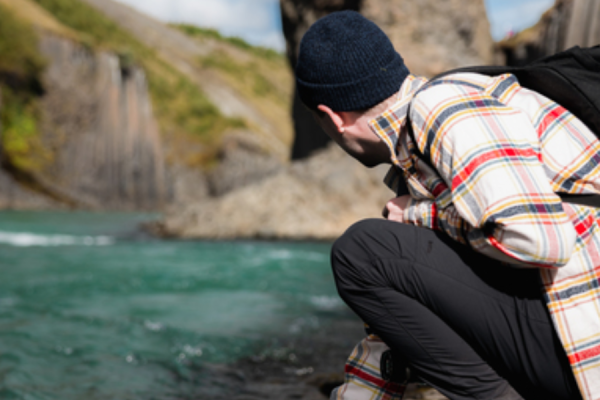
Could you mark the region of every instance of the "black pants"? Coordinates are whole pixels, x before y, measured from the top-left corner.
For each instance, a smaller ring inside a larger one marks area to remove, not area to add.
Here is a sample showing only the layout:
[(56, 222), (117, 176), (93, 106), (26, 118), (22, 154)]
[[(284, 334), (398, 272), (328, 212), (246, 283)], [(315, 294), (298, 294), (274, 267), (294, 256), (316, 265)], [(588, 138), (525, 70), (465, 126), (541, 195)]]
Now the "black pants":
[(390, 221), (372, 219), (356, 223), (333, 245), (332, 264), (339, 293), (344, 300), (393, 351), (403, 356), (420, 379), (436, 388), (451, 399), (494, 399), (508, 383), (525, 399), (581, 399), (567, 359), (545, 305), (538, 271), (534, 269), (516, 269), (478, 254), (446, 237), (443, 233)]

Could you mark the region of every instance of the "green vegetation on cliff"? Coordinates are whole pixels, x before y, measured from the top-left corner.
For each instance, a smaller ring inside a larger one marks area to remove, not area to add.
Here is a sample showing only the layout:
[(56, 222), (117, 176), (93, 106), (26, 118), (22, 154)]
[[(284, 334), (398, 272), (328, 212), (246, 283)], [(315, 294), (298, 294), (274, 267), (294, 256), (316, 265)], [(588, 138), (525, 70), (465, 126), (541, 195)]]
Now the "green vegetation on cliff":
[(20, 170), (30, 172), (42, 167), (49, 155), (42, 145), (38, 129), (39, 109), (37, 100), (41, 92), (40, 77), (44, 67), (44, 61), (37, 48), (37, 37), (33, 27), (21, 21), (8, 9), (0, 3), (0, 14), (2, 18), (0, 25), (0, 120), (2, 127), (1, 144), (3, 153), (7, 159), (3, 161)]
[(230, 128), (245, 126), (243, 121), (225, 117), (219, 111), (206, 97), (196, 85), (157, 56), (155, 52), (142, 44), (99, 11), (77, 0), (33, 0), (48, 11), (60, 22), (80, 34), (82, 43), (93, 49), (109, 50), (119, 54), (122, 63), (140, 65), (147, 73), (154, 111), (161, 127), (162, 132), (169, 135), (176, 134), (184, 135), (193, 134), (205, 144), (211, 145), (217, 142), (224, 131)]
[(0, 15), (2, 15), (2, 22), (0, 25), (0, 71), (5, 78), (10, 74), (13, 78), (25, 83), (36, 81), (44, 66), (44, 62), (37, 49), (37, 37), (32, 27), (18, 19), (15, 14), (0, 3)]
[(208, 46), (211, 50), (207, 55), (197, 58), (196, 66), (201, 69), (211, 70), (217, 73), (223, 81), (240, 93), (276, 126), (281, 140), (291, 145), (292, 136), (289, 112), (291, 105), (292, 91), (292, 77), (286, 56), (273, 50), (258, 46), (253, 46), (238, 37), (224, 37), (216, 30), (202, 28), (185, 24), (171, 24), (176, 28), (192, 38)]
[(203, 28), (188, 24), (171, 24), (171, 26), (176, 28), (187, 34), (189, 36), (201, 39), (213, 39), (219, 41), (228, 43), (240, 49), (250, 52), (259, 57), (272, 60), (284, 60), (284, 55), (274, 50), (260, 46), (255, 46), (251, 45), (241, 38), (237, 37), (229, 37), (221, 35), (221, 33), (214, 29), (207, 28)]

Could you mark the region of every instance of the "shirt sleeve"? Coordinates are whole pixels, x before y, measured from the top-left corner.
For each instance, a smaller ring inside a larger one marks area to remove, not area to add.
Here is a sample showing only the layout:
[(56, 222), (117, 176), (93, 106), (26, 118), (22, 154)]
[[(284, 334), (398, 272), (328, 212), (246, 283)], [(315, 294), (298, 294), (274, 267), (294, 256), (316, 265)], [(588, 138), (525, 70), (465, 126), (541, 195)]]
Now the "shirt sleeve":
[(451, 89), (452, 85), (441, 85), (423, 91), (414, 101), (411, 110), (411, 118), (418, 146), (430, 160), (450, 190), (451, 200), (412, 200), (405, 212), (405, 219), (414, 224), (444, 231), (455, 240), (469, 245), (477, 251), (497, 259), (521, 266), (554, 268), (566, 265), (573, 251), (576, 239), (575, 228), (562, 207), (561, 199), (553, 192), (544, 171), (538, 135), (527, 115), (517, 109), (510, 107), (484, 92), (473, 92), (466, 96), (458, 89)]

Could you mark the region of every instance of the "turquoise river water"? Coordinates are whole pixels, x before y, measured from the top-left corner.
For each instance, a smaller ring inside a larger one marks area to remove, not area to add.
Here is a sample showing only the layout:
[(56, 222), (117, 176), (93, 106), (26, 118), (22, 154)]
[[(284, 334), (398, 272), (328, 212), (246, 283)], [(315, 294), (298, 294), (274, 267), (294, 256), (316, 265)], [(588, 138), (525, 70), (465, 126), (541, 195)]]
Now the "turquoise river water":
[[(155, 216), (132, 214), (47, 213), (0, 212), (0, 347), (0, 399), (140, 399), (209, 398), (202, 393), (218, 393), (218, 384), (202, 381), (202, 365), (232, 363), (245, 357), (278, 352), (276, 338), (310, 334), (351, 315), (336, 294), (329, 266), (329, 243), (175, 241), (154, 239), (140, 233), (138, 224)], [(199, 377), (188, 379), (193, 373)]]

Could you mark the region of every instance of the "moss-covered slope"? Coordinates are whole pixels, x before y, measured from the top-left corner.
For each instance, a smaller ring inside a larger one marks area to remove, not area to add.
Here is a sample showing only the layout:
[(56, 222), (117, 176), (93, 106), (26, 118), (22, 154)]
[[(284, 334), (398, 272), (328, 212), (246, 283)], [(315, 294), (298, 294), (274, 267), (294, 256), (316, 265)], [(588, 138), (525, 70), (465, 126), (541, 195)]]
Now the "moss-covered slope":
[(212, 29), (206, 29), (184, 24), (172, 25), (210, 50), (206, 55), (197, 57), (194, 62), (198, 68), (211, 71), (218, 75), (220, 79), (243, 96), (245, 100), (261, 113), (276, 128), (278, 139), (290, 148), (292, 139), (291, 122), (290, 115), (292, 92), (292, 76), (288, 62), (284, 55), (273, 50), (257, 46), (253, 46), (238, 37), (224, 37), (219, 32)]
[(48, 156), (40, 141), (38, 125), (39, 115), (38, 98), (42, 92), (41, 76), (44, 66), (44, 60), (38, 50), (36, 33), (30, 25), (20, 20), (16, 13), (0, 2), (0, 13), (2, 20), (0, 28), (0, 119), (2, 126), (1, 146), (5, 157), (3, 161), (6, 167), (12, 167), (27, 171), (33, 170), (40, 167)]

